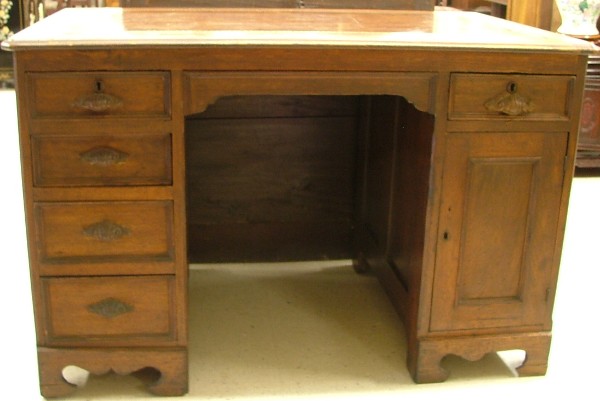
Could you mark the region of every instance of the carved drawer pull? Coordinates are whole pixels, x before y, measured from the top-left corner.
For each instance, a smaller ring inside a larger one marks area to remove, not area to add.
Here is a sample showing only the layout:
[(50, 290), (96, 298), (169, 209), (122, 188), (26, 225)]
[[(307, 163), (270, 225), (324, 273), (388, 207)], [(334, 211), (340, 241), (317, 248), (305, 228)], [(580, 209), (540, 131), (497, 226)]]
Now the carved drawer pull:
[(84, 152), (79, 155), (81, 160), (91, 165), (98, 166), (109, 166), (116, 165), (122, 163), (130, 156), (126, 153), (110, 147), (96, 147)]
[(114, 298), (107, 298), (99, 302), (89, 305), (87, 309), (91, 312), (104, 317), (109, 318), (113, 318), (123, 314), (129, 313), (133, 311), (134, 307), (124, 302)]
[(123, 103), (122, 99), (104, 92), (104, 83), (100, 80), (96, 80), (95, 85), (95, 92), (90, 95), (84, 96), (78, 99), (73, 103), (73, 107), (92, 112), (97, 113), (107, 112), (121, 107)]
[(506, 92), (498, 95), (485, 102), (485, 109), (491, 112), (496, 112), (510, 116), (523, 116), (530, 113), (534, 110), (534, 106), (529, 98), (518, 93), (518, 87), (517, 83), (510, 81), (506, 87)]
[(129, 229), (120, 225), (109, 220), (103, 220), (103, 221), (84, 227), (83, 234), (101, 241), (108, 242), (117, 240), (122, 238), (130, 234)]

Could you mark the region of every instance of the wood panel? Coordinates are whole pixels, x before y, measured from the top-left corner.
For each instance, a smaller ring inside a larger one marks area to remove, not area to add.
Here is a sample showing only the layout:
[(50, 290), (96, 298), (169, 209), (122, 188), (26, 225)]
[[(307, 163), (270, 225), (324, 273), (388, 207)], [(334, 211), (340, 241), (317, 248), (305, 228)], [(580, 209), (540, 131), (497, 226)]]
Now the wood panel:
[(486, 6), (490, 7), (490, 2), (486, 0), (447, 0), (448, 6), (459, 9), (464, 10), (474, 10), (479, 7)]
[(400, 97), (397, 112), (401, 122), (397, 135), (395, 166), (395, 172), (392, 184), (392, 210), (390, 214), (390, 233), (388, 249), (388, 260), (397, 278), (412, 296), (406, 308), (412, 308), (417, 300), (413, 298), (418, 293), (421, 274), (425, 235), (426, 208), (429, 200), (429, 191), (433, 132), (434, 116), (417, 110)]
[(374, 269), (397, 310), (405, 320), (410, 339), (416, 336), (416, 319), (421, 280), (425, 235), (426, 211), (429, 198), (429, 192), (434, 116), (430, 114), (419, 111), (403, 97), (371, 97), (368, 116), (369, 130), (364, 147), (366, 151), (364, 181), (362, 185), (357, 225), (359, 229), (357, 244), (359, 255), (363, 254), (369, 266)]
[(553, 19), (553, 14), (554, 0), (521, 0), (517, 1), (513, 0), (509, 0), (507, 7), (506, 19), (524, 24), (529, 25), (548, 30), (552, 29)]
[(567, 121), (570, 113), (570, 97), (575, 80), (574, 76), (543, 76), (512, 74), (453, 74), (451, 78), (451, 90), (449, 102), (449, 120), (470, 119), (483, 119), (498, 118), (502, 119), (549, 120)]
[(171, 135), (129, 135), (77, 136), (66, 134), (62, 135), (45, 135), (32, 138), (32, 151), (35, 155), (33, 165), (34, 185), (41, 187), (58, 187), (84, 185), (88, 186), (117, 185), (169, 185), (172, 181), (171, 150)]
[(553, 211), (559, 208), (567, 141), (567, 135), (563, 133), (506, 133), (490, 134), (452, 134), (448, 139), (444, 169), (445, 175), (438, 240), (431, 324), (431, 331), (497, 328), (538, 325), (539, 330), (546, 321), (546, 310), (549, 306), (549, 293), (553, 290), (550, 278), (554, 262), (544, 251), (553, 248), (556, 239), (557, 217)]
[(79, 117), (96, 118), (104, 116), (133, 117), (168, 117), (170, 113), (170, 79), (168, 73), (160, 72), (92, 72), (75, 74), (66, 72), (49, 74), (41, 73), (28, 73), (28, 86), (30, 91), (31, 103), (30, 115), (34, 118), (70, 118)]
[(43, 292), (45, 300), (46, 328), (47, 335), (46, 344), (57, 344), (61, 343), (82, 344), (117, 341), (121, 343), (135, 344), (173, 340), (176, 335), (175, 325), (176, 317), (173, 305), (174, 280), (172, 276), (143, 276), (139, 277), (66, 278), (49, 278), (43, 280)]
[[(42, 274), (118, 274), (131, 273), (131, 269), (138, 269), (138, 273), (157, 273), (156, 269), (173, 271), (173, 209), (171, 201), (144, 201), (142, 202), (36, 202), (35, 207), (35, 216), (37, 224), (38, 251)], [(153, 267), (154, 262), (159, 265)]]
[(350, 257), (354, 206), (354, 184), (358, 103), (357, 98), (266, 96), (226, 99), (209, 108), (205, 115), (199, 115), (187, 121), (186, 130), (188, 216), (190, 257), (191, 261), (293, 260)]
[(386, 258), (389, 230), (389, 217), (391, 198), (391, 184), (393, 176), (393, 166), (395, 147), (394, 133), (398, 129), (397, 106), (393, 98), (389, 97), (375, 97), (371, 99), (370, 108), (368, 142), (368, 153), (366, 175), (365, 201), (366, 205), (364, 219), (366, 231), (370, 239), (369, 243), (373, 244), (367, 249), (367, 257), (371, 265), (381, 264)]

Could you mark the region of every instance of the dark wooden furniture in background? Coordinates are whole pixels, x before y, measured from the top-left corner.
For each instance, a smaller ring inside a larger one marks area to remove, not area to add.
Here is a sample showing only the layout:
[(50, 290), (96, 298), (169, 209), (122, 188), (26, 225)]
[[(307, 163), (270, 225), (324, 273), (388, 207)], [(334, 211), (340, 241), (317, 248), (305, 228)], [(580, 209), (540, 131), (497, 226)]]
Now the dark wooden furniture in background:
[(437, 382), (448, 377), (439, 362), (448, 353), (475, 360), (492, 351), (524, 348), (528, 357), (519, 372), (524, 375), (545, 374), (550, 344), (553, 306), (573, 168), (584, 76), (590, 44), (475, 13), (353, 10), (168, 10), (103, 8), (98, 10), (66, 9), (20, 33), (3, 46), (16, 56), (21, 151), (41, 386), (44, 396), (61, 396), (73, 390), (61, 375), (63, 367), (74, 364), (95, 373), (156, 367), (163, 376), (150, 390), (158, 394), (183, 394), (187, 388), (187, 258), (207, 261), (339, 257), (353, 258), (358, 268), (373, 268), (405, 323), (408, 341), (408, 367), (416, 382)]
[[(582, 106), (581, 125), (579, 134), (578, 149), (576, 161), (576, 165), (579, 169), (580, 174), (584, 175), (597, 174), (600, 163), (600, 48), (596, 46), (596, 52), (589, 56), (584, 95)], [(600, 35), (580, 37), (579, 38), (600, 46)], [(600, 21), (598, 21), (597, 26), (600, 30)]]
[(58, 10), (69, 7), (100, 7), (107, 4), (107, 0), (58, 0), (54, 1), (34, 0), (19, 0), (23, 13), (23, 17), (22, 21), (23, 27), (29, 26), (51, 15)]
[(577, 168), (600, 168), (600, 55), (596, 54), (589, 57), (584, 96), (582, 107), (581, 126), (579, 135), (578, 150), (576, 164)]
[(548, 30), (556, 31), (560, 18), (554, 2), (554, 0), (446, 0), (446, 3), (451, 6), (463, 10), (473, 10), (479, 6), (486, 5), (490, 8), (491, 15), (528, 25), (537, 27)]
[[(13, 65), (11, 53), (0, 53), (0, 89), (5, 88), (12, 88), (14, 84)], [(8, 16), (7, 26), (11, 32), (18, 32), (21, 28), (21, 14), (22, 10), (19, 1), (14, 0)]]

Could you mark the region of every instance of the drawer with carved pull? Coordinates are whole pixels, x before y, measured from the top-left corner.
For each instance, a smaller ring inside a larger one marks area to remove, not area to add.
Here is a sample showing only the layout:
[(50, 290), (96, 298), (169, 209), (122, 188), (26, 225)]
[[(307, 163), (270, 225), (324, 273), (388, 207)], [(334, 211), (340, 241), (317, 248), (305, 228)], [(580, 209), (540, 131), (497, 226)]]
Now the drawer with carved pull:
[(83, 202), (40, 202), (34, 203), (38, 263), (41, 275), (91, 275), (158, 274), (173, 273), (174, 267), (173, 209), (172, 201), (159, 201)]
[(44, 306), (44, 332), (47, 345), (64, 344), (96, 344), (100, 342), (109, 345), (113, 343), (139, 345), (145, 343), (157, 343), (176, 340), (176, 316), (174, 305), (175, 283), (174, 276), (125, 276), (127, 277), (63, 278), (42, 278), (42, 294)]
[(27, 77), (30, 117), (35, 119), (46, 118), (85, 118), (114, 117), (161, 117), (165, 118), (170, 116), (170, 75), (166, 72), (104, 72), (66, 73), (29, 73)]
[(575, 80), (574, 76), (555, 76), (512, 74), (477, 74), (457, 73), (451, 75), (448, 117), (450, 120), (481, 119), (517, 119), (535, 121), (567, 121), (570, 117), (570, 103), (571, 93)]
[(167, 134), (148, 135), (94, 136), (50, 135), (32, 137), (33, 169), (34, 185), (39, 187), (125, 185), (170, 185), (172, 181), (171, 150), (171, 136)]

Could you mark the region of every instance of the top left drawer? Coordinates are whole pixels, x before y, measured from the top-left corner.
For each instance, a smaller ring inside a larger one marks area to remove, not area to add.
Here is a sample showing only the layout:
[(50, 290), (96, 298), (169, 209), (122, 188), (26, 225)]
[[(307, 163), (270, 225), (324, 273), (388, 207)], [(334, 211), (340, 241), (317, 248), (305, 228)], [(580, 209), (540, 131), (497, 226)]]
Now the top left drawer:
[(60, 73), (29, 73), (28, 78), (30, 117), (34, 119), (61, 118), (96, 118), (105, 116), (112, 117), (136, 118), (159, 117), (165, 118), (170, 116), (170, 76), (168, 72), (74, 72), (70, 73), (62, 72)]

